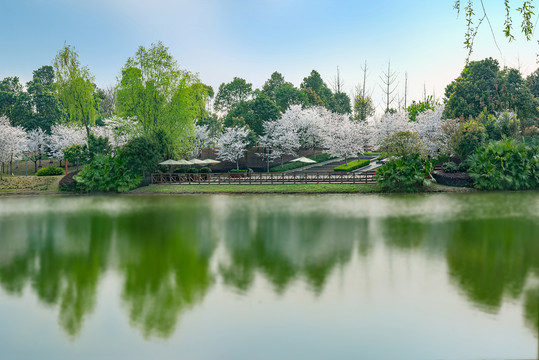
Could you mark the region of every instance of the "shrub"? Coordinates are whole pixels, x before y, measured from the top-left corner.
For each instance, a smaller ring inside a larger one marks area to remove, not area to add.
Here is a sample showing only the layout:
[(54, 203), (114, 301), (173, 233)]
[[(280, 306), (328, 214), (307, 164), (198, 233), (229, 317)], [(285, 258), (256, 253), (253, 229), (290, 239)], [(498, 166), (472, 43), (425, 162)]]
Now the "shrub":
[(423, 185), (429, 182), (426, 178), (430, 176), (430, 171), (432, 171), (432, 163), (416, 154), (408, 156), (402, 157), (390, 161), (378, 169), (375, 177), (382, 190), (392, 192), (415, 192), (421, 189)]
[(381, 150), (384, 156), (384, 157), (395, 156), (410, 156), (414, 154), (420, 154), (424, 152), (421, 140), (417, 134), (413, 132), (407, 131), (400, 131), (385, 139), (383, 141), (381, 145)]
[(450, 161), (443, 164), (442, 167), (443, 172), (448, 173), (454, 173), (458, 171), (458, 167), (454, 162)]
[(184, 168), (180, 168), (182, 167), (176, 169), (175, 168), (174, 173), (186, 173), (186, 169)]
[(199, 173), (199, 170), (196, 168), (191, 168), (187, 169), (186, 173)]
[(537, 149), (531, 148), (522, 143), (518, 143), (512, 139), (506, 139), (499, 141), (491, 142), (477, 149), (475, 153), (469, 157), (470, 167), (468, 171), (473, 181), (476, 188), (484, 190), (517, 190), (528, 189), (537, 187), (539, 180), (539, 162), (537, 156)]
[(453, 147), (454, 151), (461, 159), (465, 159), (471, 154), (480, 146), (486, 141), (487, 137), (486, 129), (481, 123), (472, 120), (466, 123), (462, 124), (458, 131), (452, 140)]
[(463, 172), (467, 172), (470, 166), (470, 162), (467, 160), (463, 161), (458, 165), (458, 171)]
[(159, 168), (158, 163), (166, 158), (166, 150), (161, 138), (136, 137), (130, 140), (127, 144), (122, 147), (122, 155), (127, 161), (132, 172), (136, 174), (141, 174), (145, 172), (150, 172), (155, 171)]
[(228, 171), (230, 172), (228, 173), (243, 173), (241, 174), (247, 173), (247, 170), (240, 170), (236, 169), (232, 169)]
[(73, 177), (78, 174), (81, 170), (76, 170), (78, 171), (71, 172), (66, 175), (60, 180), (59, 185), (59, 189), (60, 191), (69, 192), (76, 192), (80, 191), (79, 187), (77, 186), (77, 182), (75, 181)]
[(138, 186), (142, 179), (139, 175), (132, 174), (126, 159), (120, 154), (115, 157), (102, 155), (98, 155), (93, 158), (92, 163), (85, 165), (79, 173), (73, 177), (82, 191), (91, 192), (125, 192)]
[(362, 159), (364, 160), (356, 160), (352, 161), (347, 164), (344, 164), (334, 168), (334, 171), (339, 172), (349, 172), (366, 166), (370, 164), (370, 160), (366, 159)]
[(89, 155), (88, 156), (87, 146), (85, 145), (74, 144), (74, 145), (68, 147), (63, 150), (64, 156), (68, 163), (77, 165), (86, 163)]
[(61, 168), (53, 166), (49, 166), (41, 169), (37, 171), (35, 175), (38, 176), (49, 176), (64, 175), (64, 171)]
[(208, 167), (202, 167), (199, 172), (202, 173), (210, 173), (213, 171)]

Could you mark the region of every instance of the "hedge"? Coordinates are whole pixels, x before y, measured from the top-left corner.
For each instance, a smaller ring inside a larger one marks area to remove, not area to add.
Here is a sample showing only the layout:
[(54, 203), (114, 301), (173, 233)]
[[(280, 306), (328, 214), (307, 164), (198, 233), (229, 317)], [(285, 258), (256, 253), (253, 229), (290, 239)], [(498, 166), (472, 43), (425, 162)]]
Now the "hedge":
[(344, 164), (334, 168), (335, 173), (336, 172), (349, 172), (366, 166), (370, 164), (370, 160), (368, 159), (365, 159), (361, 160), (355, 160), (350, 162), (346, 164)]
[(232, 169), (228, 171), (230, 172), (228, 173), (247, 173), (247, 170), (240, 170), (236, 169)]
[(61, 168), (53, 166), (49, 166), (41, 169), (37, 171), (35, 175), (38, 176), (47, 176), (64, 175), (64, 171)]

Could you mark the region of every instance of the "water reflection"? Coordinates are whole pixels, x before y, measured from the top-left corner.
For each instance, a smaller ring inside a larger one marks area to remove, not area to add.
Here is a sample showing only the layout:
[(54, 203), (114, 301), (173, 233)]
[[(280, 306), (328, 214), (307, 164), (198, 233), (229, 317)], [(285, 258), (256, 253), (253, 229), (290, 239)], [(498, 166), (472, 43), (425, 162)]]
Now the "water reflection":
[[(30, 290), (44, 305), (57, 308), (59, 325), (73, 338), (80, 334), (85, 320), (95, 309), (99, 283), (108, 270), (118, 274), (122, 282), (122, 304), (133, 326), (140, 329), (144, 337), (171, 337), (185, 312), (202, 303), (210, 290), (220, 282), (231, 291), (247, 297), (258, 278), (264, 278), (277, 296), (286, 296), (288, 290), (299, 284), (306, 284), (315, 299), (322, 295), (332, 274), (346, 273), (348, 265), (355, 261), (367, 263), (378, 249), (402, 253), (410, 252), (447, 266), (449, 280), (477, 308), (495, 315), (506, 301), (521, 302), (526, 325), (538, 334), (539, 228), (538, 196), (513, 194), (510, 200), (499, 194), (485, 194), (471, 202), (469, 198), (435, 196), (399, 197), (223, 197), (132, 197), (76, 199), (64, 198), (47, 199), (27, 212), (21, 202), (28, 206), (32, 199), (0, 199), (0, 286), (7, 293), (17, 297)], [(500, 195), (507, 205), (507, 212), (499, 213)], [(70, 205), (73, 200), (79, 202), (76, 211)]]

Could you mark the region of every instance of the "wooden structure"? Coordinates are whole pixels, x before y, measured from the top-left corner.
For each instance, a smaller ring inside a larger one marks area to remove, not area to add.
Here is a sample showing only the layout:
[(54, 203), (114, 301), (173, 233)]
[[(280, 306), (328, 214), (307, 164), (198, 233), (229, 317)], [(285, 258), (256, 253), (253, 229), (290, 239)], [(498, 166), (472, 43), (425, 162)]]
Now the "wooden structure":
[(376, 183), (374, 171), (369, 172), (353, 173), (271, 173), (254, 173), (250, 175), (246, 174), (230, 173), (191, 174), (169, 173), (155, 173), (151, 175), (151, 184), (239, 184), (261, 185), (282, 184), (318, 184), (322, 183), (351, 184), (372, 184)]

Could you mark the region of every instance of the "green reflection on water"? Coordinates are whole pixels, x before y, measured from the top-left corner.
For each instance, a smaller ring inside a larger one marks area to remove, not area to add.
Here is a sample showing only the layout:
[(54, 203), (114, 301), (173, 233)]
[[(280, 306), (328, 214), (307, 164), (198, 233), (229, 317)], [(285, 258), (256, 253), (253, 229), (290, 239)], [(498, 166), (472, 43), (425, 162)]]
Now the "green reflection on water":
[[(95, 310), (98, 285), (105, 272), (114, 270), (122, 279), (122, 300), (131, 322), (146, 337), (171, 337), (182, 314), (200, 303), (219, 279), (232, 290), (247, 297), (258, 276), (265, 278), (271, 285), (275, 294), (281, 296), (298, 283), (306, 284), (315, 298), (323, 294), (328, 278), (338, 269), (344, 272), (356, 253), (361, 261), (368, 261), (377, 245), (399, 253), (414, 252), (447, 265), (449, 277), (474, 307), (495, 314), (505, 301), (522, 301), (526, 324), (537, 334), (539, 330), (538, 321), (539, 229), (538, 196), (533, 193), (485, 194), (472, 197), (415, 196), (405, 197), (203, 197), (127, 197), (105, 198), (0, 199), (0, 225), (2, 253), (0, 257), (0, 284), (5, 292), (19, 297), (28, 286), (44, 305), (57, 307), (59, 325), (73, 338), (81, 332), (85, 318)], [(433, 205), (446, 202), (447, 206), (439, 209)], [(500, 203), (505, 205), (500, 213)]]

